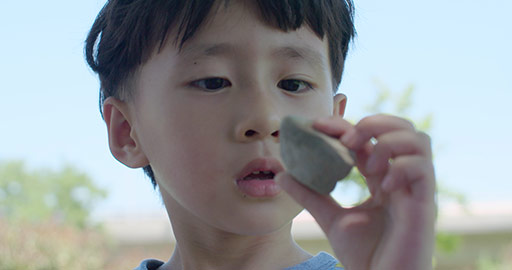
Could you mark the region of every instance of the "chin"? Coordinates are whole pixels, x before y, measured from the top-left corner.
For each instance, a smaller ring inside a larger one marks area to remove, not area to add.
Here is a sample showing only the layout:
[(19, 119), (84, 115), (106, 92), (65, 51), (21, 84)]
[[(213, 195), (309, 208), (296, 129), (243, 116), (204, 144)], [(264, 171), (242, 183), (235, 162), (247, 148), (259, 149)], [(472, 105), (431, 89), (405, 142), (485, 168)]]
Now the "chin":
[(259, 211), (255, 211), (251, 213), (246, 213), (250, 215), (238, 215), (235, 220), (231, 220), (231, 222), (225, 226), (223, 226), (226, 230), (236, 234), (250, 236), (262, 236), (276, 233), (279, 231), (290, 231), (292, 220), (301, 212), (303, 208), (296, 207), (296, 209), (285, 211), (281, 211), (278, 214), (275, 210), (270, 213), (262, 213)]

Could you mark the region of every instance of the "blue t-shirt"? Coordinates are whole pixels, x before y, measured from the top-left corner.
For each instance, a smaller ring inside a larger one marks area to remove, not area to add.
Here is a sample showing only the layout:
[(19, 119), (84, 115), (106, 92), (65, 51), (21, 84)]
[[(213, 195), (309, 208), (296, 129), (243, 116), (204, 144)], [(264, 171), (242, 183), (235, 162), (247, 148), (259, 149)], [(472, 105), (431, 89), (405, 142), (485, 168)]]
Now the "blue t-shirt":
[[(337, 259), (325, 252), (320, 252), (315, 256), (306, 261), (294, 266), (283, 269), (285, 270), (343, 270), (343, 269)], [(140, 265), (133, 270), (155, 270), (159, 267), (165, 263), (159, 260), (151, 259), (143, 260)]]

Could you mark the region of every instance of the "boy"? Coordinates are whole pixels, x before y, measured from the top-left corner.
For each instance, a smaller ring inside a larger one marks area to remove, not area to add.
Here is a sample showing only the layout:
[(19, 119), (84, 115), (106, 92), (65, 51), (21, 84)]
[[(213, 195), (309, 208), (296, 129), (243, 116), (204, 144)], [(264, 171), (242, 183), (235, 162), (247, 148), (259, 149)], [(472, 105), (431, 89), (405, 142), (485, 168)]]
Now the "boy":
[[(108, 2), (98, 16), (87, 39), (86, 52), (88, 63), (100, 75), (102, 112), (107, 126), (110, 148), (115, 158), (130, 168), (142, 168), (159, 188), (175, 234), (176, 247), (169, 261), (146, 260), (136, 269), (338, 269), (336, 259), (324, 253), (312, 256), (295, 244), (290, 233), (292, 219), (305, 207), (315, 218), (326, 234), (338, 258), (346, 269), (431, 269), (431, 263), (435, 209), (434, 198), (435, 185), (429, 138), (403, 119), (385, 115), (367, 117), (354, 126), (342, 119), (347, 97), (335, 93), (340, 80), (349, 41), (354, 36), (351, 2), (336, 0), (257, 1), (113, 0)], [(366, 177), (372, 196), (365, 204), (351, 209), (340, 208), (330, 197), (320, 195), (297, 183), (284, 170), (280, 162), (279, 145), (279, 121), (286, 115), (298, 115), (315, 120), (315, 129), (339, 139), (341, 143), (356, 152), (358, 168)]]

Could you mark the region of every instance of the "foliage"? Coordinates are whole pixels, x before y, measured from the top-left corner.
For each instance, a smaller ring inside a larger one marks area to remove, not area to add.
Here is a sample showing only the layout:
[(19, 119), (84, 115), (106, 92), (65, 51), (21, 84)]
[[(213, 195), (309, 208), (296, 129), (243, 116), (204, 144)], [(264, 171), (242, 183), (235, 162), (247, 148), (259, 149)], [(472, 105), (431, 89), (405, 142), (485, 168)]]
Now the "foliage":
[(56, 270), (73, 269), (77, 270), (96, 269), (103, 269), (106, 261), (107, 245), (104, 235), (96, 230), (86, 229), (81, 229), (74, 226), (49, 222), (38, 222), (34, 223), (24, 222), (7, 222), (0, 219), (0, 269), (7, 270)]
[(12, 270), (25, 269), (49, 270), (72, 269), (101, 269), (106, 261), (105, 254), (108, 244), (105, 235), (96, 227), (88, 226), (88, 218), (94, 204), (106, 196), (106, 192), (95, 186), (87, 175), (70, 166), (57, 171), (46, 169), (41, 169), (29, 171), (21, 161), (0, 162), (0, 269)]
[(508, 270), (512, 269), (512, 263), (510, 260), (508, 261), (503, 260), (495, 259), (490, 256), (481, 256), (478, 261), (477, 264), (477, 270)]
[(33, 222), (51, 219), (55, 221), (81, 227), (86, 226), (90, 211), (96, 202), (106, 196), (106, 192), (96, 187), (89, 177), (85, 174), (70, 166), (67, 166), (58, 171), (54, 171), (47, 169), (41, 169), (32, 171), (28, 171), (22, 161), (12, 161), (10, 162), (0, 163), (0, 218), (5, 218), (9, 220), (18, 221), (22, 220)]
[(477, 270), (508, 270), (512, 269), (512, 244), (508, 244), (510, 245), (506, 246), (501, 254), (493, 254), (494, 256), (487, 254), (482, 254), (478, 259)]
[(441, 252), (444, 253), (451, 253), (455, 251), (458, 247), (460, 245), (461, 239), (459, 236), (455, 236), (455, 235), (438, 232), (436, 235), (436, 249)]

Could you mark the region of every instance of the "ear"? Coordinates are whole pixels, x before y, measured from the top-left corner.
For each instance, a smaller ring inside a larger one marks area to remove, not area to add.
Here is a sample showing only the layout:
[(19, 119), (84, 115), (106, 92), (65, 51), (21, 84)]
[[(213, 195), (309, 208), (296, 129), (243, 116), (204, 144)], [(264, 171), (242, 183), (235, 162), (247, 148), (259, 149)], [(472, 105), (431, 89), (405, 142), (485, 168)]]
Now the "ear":
[(124, 102), (118, 99), (112, 97), (108, 97), (103, 104), (103, 115), (107, 126), (109, 147), (111, 152), (116, 159), (125, 165), (131, 168), (139, 168), (150, 164), (145, 154), (142, 150), (138, 141), (136, 132), (132, 127), (128, 105)]
[(334, 97), (334, 104), (333, 115), (337, 115), (344, 116), (347, 101), (347, 97), (343, 94), (336, 94)]

